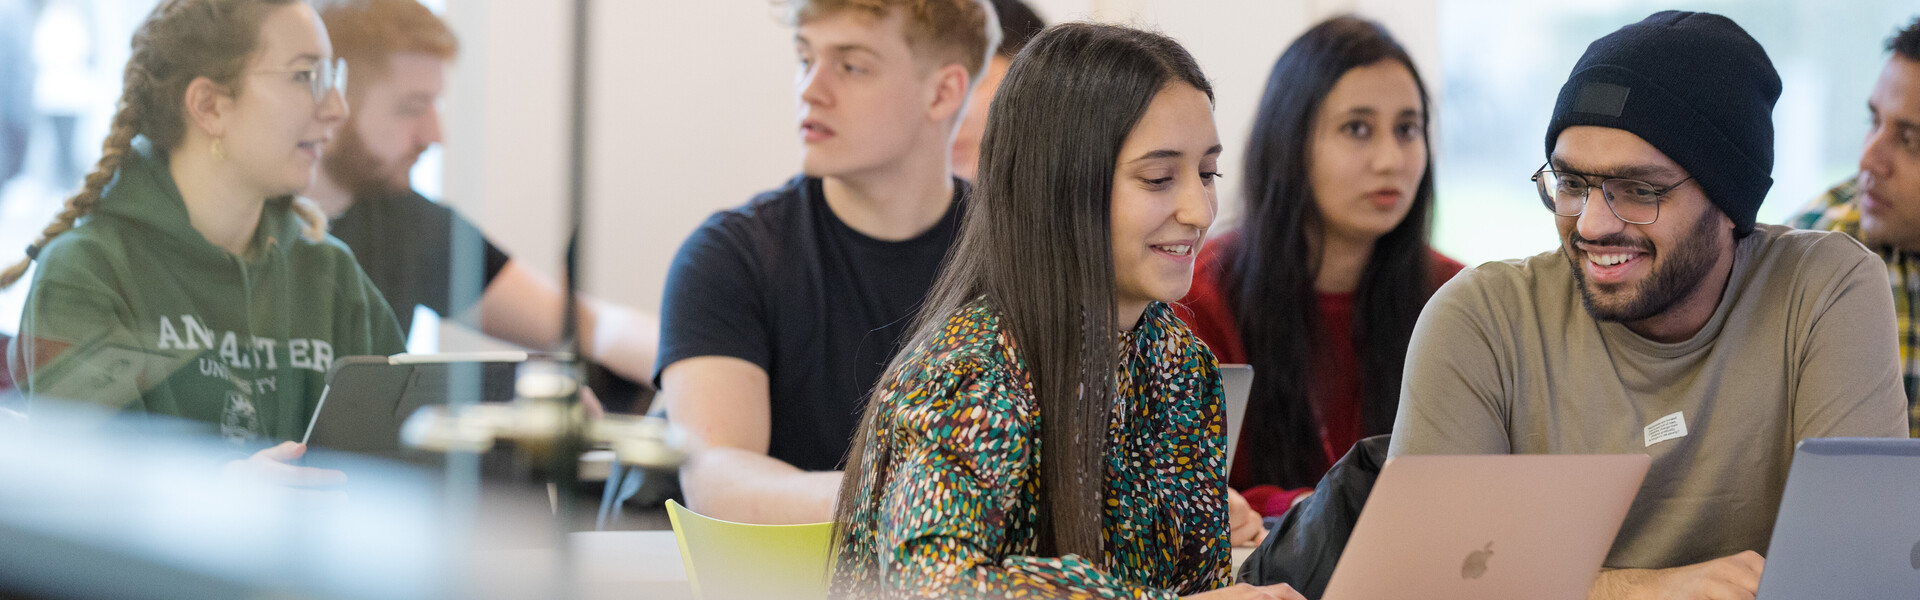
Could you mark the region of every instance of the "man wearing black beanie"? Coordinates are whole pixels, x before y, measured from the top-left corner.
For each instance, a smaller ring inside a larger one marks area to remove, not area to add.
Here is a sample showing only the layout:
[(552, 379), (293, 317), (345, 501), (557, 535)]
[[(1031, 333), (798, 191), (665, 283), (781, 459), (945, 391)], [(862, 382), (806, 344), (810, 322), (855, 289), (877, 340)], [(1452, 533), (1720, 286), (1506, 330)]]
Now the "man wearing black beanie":
[(1594, 598), (1750, 598), (1755, 592), (1795, 442), (1808, 437), (1906, 437), (1905, 406), (1886, 271), (1878, 258), (1847, 236), (1756, 224), (1755, 215), (1772, 183), (1773, 129), (1770, 113), (1782, 86), (1762, 46), (1731, 20), (1712, 14), (1667, 10), (1592, 42), (1561, 89), (1545, 136), (1546, 163), (1531, 176), (1561, 235), (1561, 248), (1532, 257), (1482, 265), (1455, 278), (1436, 294), (1413, 332), (1390, 454), (1648, 454), (1653, 463), (1593, 587)]

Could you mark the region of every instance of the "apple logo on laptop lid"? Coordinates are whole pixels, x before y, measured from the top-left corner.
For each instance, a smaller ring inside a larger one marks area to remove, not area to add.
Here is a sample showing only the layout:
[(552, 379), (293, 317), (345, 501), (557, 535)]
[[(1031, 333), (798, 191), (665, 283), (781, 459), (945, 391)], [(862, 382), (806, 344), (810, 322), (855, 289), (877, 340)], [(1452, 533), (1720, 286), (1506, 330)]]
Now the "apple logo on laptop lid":
[(1911, 552), (1911, 561), (1912, 567), (1916, 570), (1920, 570), (1920, 542), (1916, 542)]
[[(1488, 568), (1488, 561), (1494, 553), (1491, 548), (1493, 542), (1489, 541), (1485, 548), (1469, 553), (1463, 562), (1461, 569), (1461, 575), (1463, 579), (1476, 579), (1485, 574)], [(1916, 553), (1916, 561), (1920, 563), (1920, 553)]]

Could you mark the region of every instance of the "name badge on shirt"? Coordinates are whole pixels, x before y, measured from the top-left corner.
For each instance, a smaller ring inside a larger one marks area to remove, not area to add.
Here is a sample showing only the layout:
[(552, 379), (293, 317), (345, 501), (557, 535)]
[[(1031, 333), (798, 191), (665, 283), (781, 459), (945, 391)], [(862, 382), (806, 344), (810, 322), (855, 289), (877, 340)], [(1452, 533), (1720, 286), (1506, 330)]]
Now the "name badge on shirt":
[(1646, 426), (1643, 432), (1646, 446), (1650, 447), (1658, 443), (1687, 436), (1688, 432), (1682, 412), (1676, 412), (1659, 419)]

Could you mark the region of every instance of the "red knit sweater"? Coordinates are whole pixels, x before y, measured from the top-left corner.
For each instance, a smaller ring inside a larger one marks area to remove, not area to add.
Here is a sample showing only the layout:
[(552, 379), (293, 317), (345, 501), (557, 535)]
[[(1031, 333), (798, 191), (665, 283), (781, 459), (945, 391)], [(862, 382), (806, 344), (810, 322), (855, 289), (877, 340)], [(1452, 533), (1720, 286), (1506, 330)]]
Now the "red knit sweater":
[[(1316, 404), (1315, 413), (1322, 416), (1320, 431), (1323, 442), (1322, 473), (1361, 438), (1370, 433), (1361, 430), (1359, 408), (1363, 391), (1358, 352), (1353, 339), (1354, 293), (1319, 293), (1317, 302), (1316, 337), (1325, 342), (1313, 355), (1309, 394)], [(1249, 362), (1226, 291), (1225, 258), (1241, 240), (1238, 231), (1226, 233), (1206, 243), (1199, 256), (1192, 287), (1175, 311), (1213, 351), (1221, 364)], [(1247, 462), (1261, 459), (1242, 452), (1237, 455), (1229, 477), (1230, 486), (1241, 492), (1254, 509), (1267, 516), (1283, 514), (1297, 497), (1311, 488), (1284, 490), (1274, 485), (1251, 485)], [(1433, 290), (1463, 269), (1463, 265), (1429, 249)]]

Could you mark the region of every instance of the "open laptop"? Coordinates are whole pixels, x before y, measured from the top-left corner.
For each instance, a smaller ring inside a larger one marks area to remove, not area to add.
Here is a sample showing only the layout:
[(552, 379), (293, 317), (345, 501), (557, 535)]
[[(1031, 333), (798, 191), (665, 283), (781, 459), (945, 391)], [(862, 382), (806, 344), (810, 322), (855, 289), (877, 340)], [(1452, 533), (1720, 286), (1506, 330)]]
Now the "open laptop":
[(1223, 364), (1218, 366), (1223, 379), (1227, 425), (1227, 456), (1226, 464), (1229, 470), (1233, 464), (1239, 438), (1245, 419), (1254, 373), (1251, 365), (1239, 364)]
[(1648, 469), (1650, 457), (1640, 454), (1619, 455), (1530, 455), (1402, 456), (1389, 459), (1378, 478), (1321, 600), (1366, 600), (1416, 598), (1427, 600), (1477, 600), (1489, 598), (1585, 599)]
[(1807, 598), (1920, 598), (1920, 440), (1834, 438), (1804, 440), (1797, 446), (1770, 543), (1757, 597), (1761, 600), (1781, 600)]

